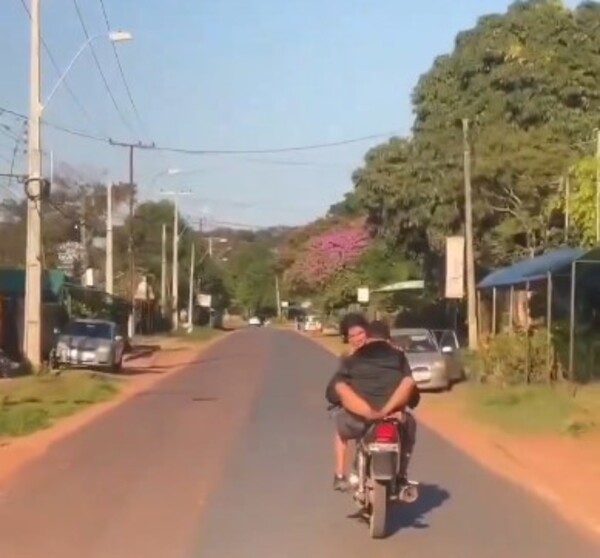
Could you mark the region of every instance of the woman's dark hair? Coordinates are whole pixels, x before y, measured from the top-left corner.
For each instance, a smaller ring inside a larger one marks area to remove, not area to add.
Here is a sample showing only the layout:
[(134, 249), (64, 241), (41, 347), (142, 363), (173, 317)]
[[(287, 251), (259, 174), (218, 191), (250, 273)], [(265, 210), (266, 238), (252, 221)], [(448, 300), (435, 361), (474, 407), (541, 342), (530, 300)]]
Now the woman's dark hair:
[(347, 313), (342, 319), (340, 323), (340, 328), (342, 335), (347, 335), (349, 329), (355, 327), (360, 327), (366, 330), (369, 325), (368, 321), (362, 314), (356, 313)]

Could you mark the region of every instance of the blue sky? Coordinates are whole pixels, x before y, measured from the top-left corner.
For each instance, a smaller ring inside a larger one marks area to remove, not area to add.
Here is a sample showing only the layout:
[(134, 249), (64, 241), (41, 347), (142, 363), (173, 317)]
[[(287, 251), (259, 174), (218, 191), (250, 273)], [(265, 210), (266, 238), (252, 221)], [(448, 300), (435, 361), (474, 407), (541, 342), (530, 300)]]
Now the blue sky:
[[(102, 38), (93, 43), (113, 94), (133, 134), (118, 116), (88, 49), (69, 72), (67, 82), (90, 115), (88, 120), (62, 86), (45, 109), (45, 119), (66, 127), (120, 140), (154, 140), (158, 145), (211, 150), (250, 150), (325, 143), (379, 133), (407, 133), (412, 123), (410, 93), (420, 74), (428, 70), (435, 56), (451, 50), (456, 33), (473, 25), (481, 14), (504, 11), (510, 2), (503, 0), (423, 0), (416, 2), (392, 0), (143, 0), (104, 0), (112, 29), (132, 32), (134, 41), (116, 46), (143, 125), (138, 123), (128, 99), (110, 43)], [(203, 210), (216, 220), (256, 225), (301, 224), (317, 217), (351, 188), (350, 176), (369, 147), (383, 140), (373, 140), (329, 149), (270, 155), (215, 155), (187, 156), (145, 151), (136, 153), (136, 176), (145, 197), (156, 197), (160, 188), (192, 190), (193, 195), (185, 198), (184, 214), (198, 217)], [(1, 0), (0, 29), (0, 106), (26, 114), (28, 109), (29, 20), (20, 0)], [(44, 128), (44, 150), (53, 151), (56, 168), (65, 162), (86, 175), (109, 180), (127, 180), (127, 150)], [(43, 36), (59, 66), (64, 69), (85, 38), (71, 0), (43, 0)], [(0, 115), (4, 133), (0, 134), (0, 172), (6, 172), (15, 142), (8, 136), (20, 134), (20, 122), (6, 113)], [(90, 35), (106, 31), (99, 0), (78, 0)], [(44, 55), (44, 90), (47, 95), (58, 76)], [(179, 168), (186, 173), (153, 178), (167, 168)], [(23, 171), (24, 158), (16, 160)], [(10, 195), (4, 187), (0, 195)]]

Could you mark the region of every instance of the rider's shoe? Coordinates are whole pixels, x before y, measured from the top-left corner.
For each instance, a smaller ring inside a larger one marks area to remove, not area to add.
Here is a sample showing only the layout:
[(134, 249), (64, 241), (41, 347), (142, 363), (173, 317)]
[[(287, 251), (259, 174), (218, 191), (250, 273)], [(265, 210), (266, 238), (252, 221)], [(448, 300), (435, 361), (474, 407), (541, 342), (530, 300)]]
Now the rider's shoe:
[(343, 492), (347, 490), (348, 486), (347, 478), (343, 475), (337, 475), (337, 473), (334, 477), (333, 483), (333, 487), (334, 491), (339, 491)]

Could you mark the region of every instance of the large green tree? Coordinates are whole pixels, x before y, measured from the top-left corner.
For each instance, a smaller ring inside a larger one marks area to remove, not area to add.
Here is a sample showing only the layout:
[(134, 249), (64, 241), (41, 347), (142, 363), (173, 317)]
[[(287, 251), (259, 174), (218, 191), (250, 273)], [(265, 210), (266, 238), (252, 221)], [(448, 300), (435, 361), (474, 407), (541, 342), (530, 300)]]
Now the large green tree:
[(413, 93), (415, 120), (411, 139), (395, 139), (370, 151), (365, 158), (365, 165), (355, 173), (354, 203), (358, 202), (368, 213), (375, 232), (409, 256), (424, 259), (431, 253), (442, 254), (445, 235), (462, 232), (464, 219), (462, 119), (469, 119), (473, 166), (474, 225), (478, 260), (483, 265), (497, 265), (532, 254), (563, 237), (560, 225), (546, 202), (558, 193), (561, 176), (586, 153), (590, 153), (592, 135), (600, 120), (600, 5), (589, 2), (572, 11), (552, 0), (531, 0), (512, 4), (506, 14), (481, 17), (474, 29), (458, 34), (453, 52), (436, 59), (430, 71), (421, 77)]

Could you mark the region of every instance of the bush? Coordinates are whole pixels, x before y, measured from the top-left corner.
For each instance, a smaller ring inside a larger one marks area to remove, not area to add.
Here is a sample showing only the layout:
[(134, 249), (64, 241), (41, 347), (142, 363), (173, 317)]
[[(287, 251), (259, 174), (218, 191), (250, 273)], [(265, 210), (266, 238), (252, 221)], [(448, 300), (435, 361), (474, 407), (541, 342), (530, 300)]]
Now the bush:
[(547, 334), (545, 330), (538, 330), (527, 333), (523, 331), (505, 332), (494, 337), (475, 355), (467, 357), (469, 376), (478, 382), (502, 386), (529, 384), (539, 384), (548, 383), (556, 377), (557, 363), (554, 356), (554, 351), (550, 351), (550, 362), (548, 362), (548, 347)]

